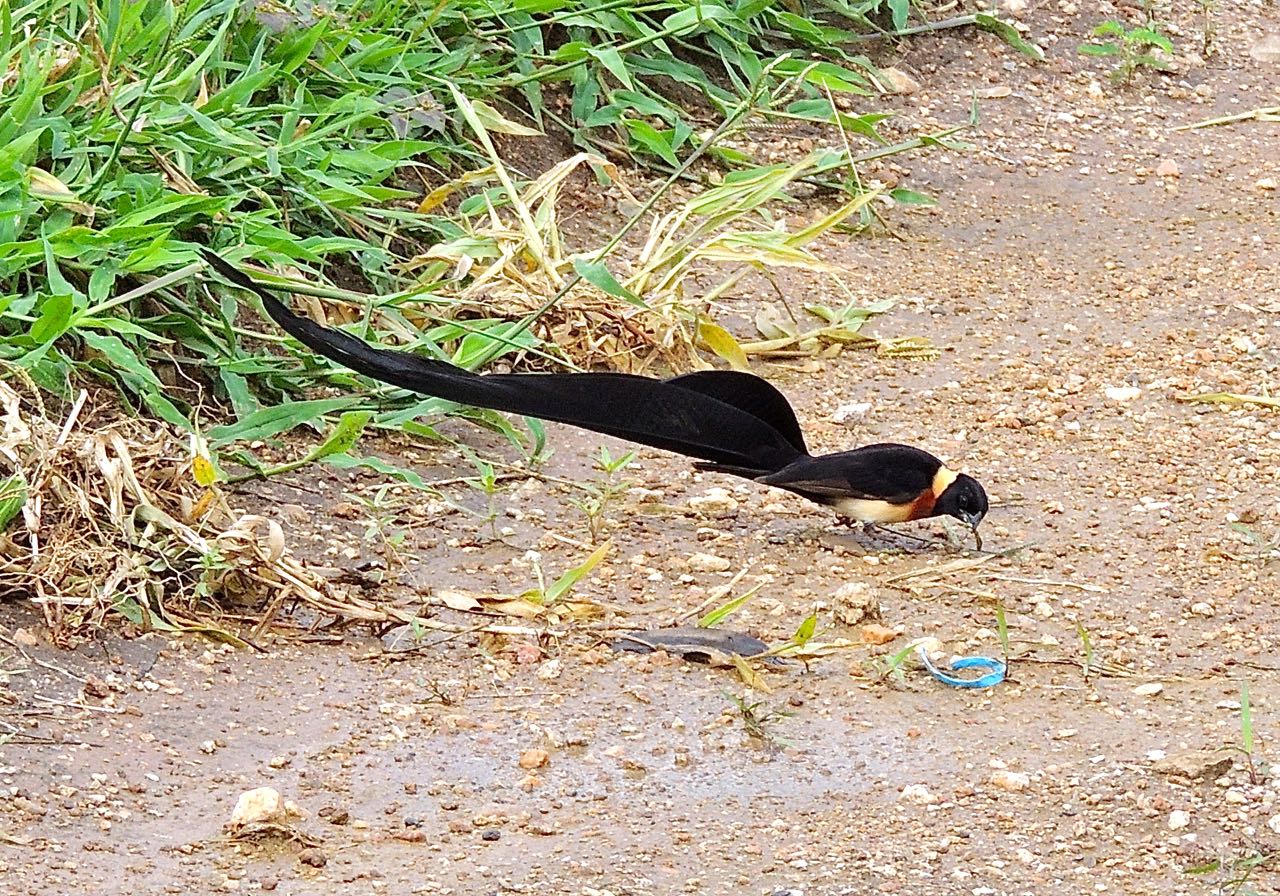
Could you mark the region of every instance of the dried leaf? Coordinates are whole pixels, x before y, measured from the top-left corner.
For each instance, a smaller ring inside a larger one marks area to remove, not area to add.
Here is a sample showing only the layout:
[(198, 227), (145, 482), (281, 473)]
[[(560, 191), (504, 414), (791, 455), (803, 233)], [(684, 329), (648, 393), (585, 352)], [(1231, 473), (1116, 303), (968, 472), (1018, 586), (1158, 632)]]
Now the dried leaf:
[(732, 663), (738, 675), (745, 685), (752, 689), (766, 694), (772, 693), (772, 689), (765, 680), (763, 675), (753, 668), (749, 661), (735, 654), (731, 656)]
[(470, 593), (451, 589), (444, 589), (435, 592), (433, 596), (450, 609), (465, 612), (473, 612), (482, 609), (481, 601)]
[(755, 325), (760, 335), (769, 340), (792, 338), (797, 335), (798, 329), (795, 322), (782, 306), (773, 304), (762, 307), (755, 316)]
[(510, 120), (505, 117), (490, 105), (480, 100), (472, 100), (471, 105), (476, 118), (487, 131), (518, 136), (542, 136), (542, 132)]
[(1264, 396), (1226, 392), (1214, 392), (1191, 395), (1177, 395), (1177, 400), (1185, 402), (1211, 403), (1238, 406), (1251, 404), (1268, 407), (1280, 407), (1280, 400), (1269, 396)]
[(860, 632), (863, 643), (874, 645), (882, 645), (890, 642), (897, 638), (900, 633), (894, 629), (875, 623), (871, 623), (862, 626)]
[(734, 370), (749, 372), (750, 368), (746, 353), (736, 339), (725, 329), (701, 316), (698, 322), (698, 338), (718, 356), (725, 360)]

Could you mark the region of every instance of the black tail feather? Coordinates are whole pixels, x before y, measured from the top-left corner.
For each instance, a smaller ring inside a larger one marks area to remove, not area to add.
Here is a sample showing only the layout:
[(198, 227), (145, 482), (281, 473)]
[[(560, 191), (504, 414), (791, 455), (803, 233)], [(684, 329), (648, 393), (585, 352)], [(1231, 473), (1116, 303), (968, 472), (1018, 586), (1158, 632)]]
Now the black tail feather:
[(376, 348), (347, 333), (325, 327), (297, 315), (241, 271), (208, 250), (201, 251), (205, 260), (227, 280), (258, 295), (271, 318), (290, 335), (317, 353), (378, 381), (464, 404), (560, 422), (732, 468), (772, 472), (807, 454), (795, 417), (782, 395), (762, 380), (746, 374), (709, 377), (698, 373), (666, 381), (619, 373), (524, 374), (477, 375), (445, 362), (393, 350)]
[(765, 422), (784, 435), (798, 451), (806, 455), (808, 451), (800, 425), (790, 404), (780, 391), (766, 380), (746, 372), (718, 370), (707, 370), (682, 375), (666, 380), (670, 384), (694, 390), (740, 409)]

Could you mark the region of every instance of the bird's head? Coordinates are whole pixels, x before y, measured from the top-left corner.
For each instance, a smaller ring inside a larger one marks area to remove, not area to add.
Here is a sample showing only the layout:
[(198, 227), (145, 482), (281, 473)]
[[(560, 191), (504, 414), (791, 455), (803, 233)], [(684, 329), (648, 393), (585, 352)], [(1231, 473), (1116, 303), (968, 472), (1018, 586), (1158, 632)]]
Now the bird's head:
[(981, 550), (981, 539), (977, 531), (978, 526), (986, 515), (989, 506), (986, 492), (977, 480), (965, 474), (959, 474), (938, 498), (933, 510), (934, 515), (948, 515), (960, 520), (970, 527), (975, 536), (977, 547)]

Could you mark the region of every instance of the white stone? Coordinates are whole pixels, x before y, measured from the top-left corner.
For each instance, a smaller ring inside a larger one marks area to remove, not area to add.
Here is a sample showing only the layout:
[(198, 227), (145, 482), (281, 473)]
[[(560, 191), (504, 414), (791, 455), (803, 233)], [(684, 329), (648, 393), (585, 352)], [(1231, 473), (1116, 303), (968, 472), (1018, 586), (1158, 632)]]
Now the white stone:
[(997, 770), (990, 776), (990, 783), (998, 789), (1010, 792), (1020, 792), (1027, 789), (1030, 785), (1030, 776), (1026, 773), (1004, 770)]
[(721, 572), (729, 570), (732, 565), (729, 560), (715, 555), (699, 552), (691, 555), (687, 561), (687, 568), (692, 572)]
[(1104, 390), (1107, 398), (1122, 403), (1131, 401), (1136, 398), (1141, 394), (1141, 388), (1134, 386), (1123, 386), (1119, 387), (1108, 387)]
[(266, 822), (277, 822), (286, 818), (286, 809), (280, 793), (271, 787), (261, 787), (241, 793), (233, 810), (228, 826), (234, 829), (238, 829), (250, 824)]
[(906, 786), (901, 793), (899, 799), (903, 801), (922, 805), (938, 803), (938, 798), (929, 789), (925, 784), (912, 784)]

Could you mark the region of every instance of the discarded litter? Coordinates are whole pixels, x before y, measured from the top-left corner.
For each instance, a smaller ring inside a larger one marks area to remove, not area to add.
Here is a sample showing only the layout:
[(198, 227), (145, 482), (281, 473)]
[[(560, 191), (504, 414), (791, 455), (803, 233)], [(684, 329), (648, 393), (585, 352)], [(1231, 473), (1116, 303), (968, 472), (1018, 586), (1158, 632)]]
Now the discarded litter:
[(616, 650), (645, 653), (661, 649), (688, 661), (720, 666), (734, 665), (732, 660), (734, 656), (749, 658), (767, 653), (770, 647), (758, 638), (733, 631), (687, 626), (624, 633), (611, 646)]
[(941, 670), (933, 664), (926, 650), (922, 644), (917, 650), (918, 657), (928, 672), (937, 680), (954, 687), (967, 688), (985, 688), (992, 687), (1003, 682), (1006, 676), (1007, 668), (1005, 662), (992, 658), (979, 656), (956, 658), (950, 665), (950, 671), (965, 669), (987, 669), (988, 673), (972, 679), (956, 677)]

